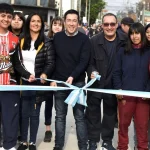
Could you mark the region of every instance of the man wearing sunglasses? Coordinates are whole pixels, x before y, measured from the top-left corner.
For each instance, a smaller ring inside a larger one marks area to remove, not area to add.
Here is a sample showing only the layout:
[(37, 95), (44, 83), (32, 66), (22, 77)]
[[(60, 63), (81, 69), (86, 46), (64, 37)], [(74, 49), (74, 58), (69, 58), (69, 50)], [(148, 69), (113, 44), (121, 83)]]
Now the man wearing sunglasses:
[[(116, 54), (120, 47), (124, 46), (126, 41), (127, 40), (125, 35), (121, 33), (117, 32), (118, 22), (117, 23), (117, 18), (114, 14), (110, 13), (103, 15), (102, 22), (102, 24), (103, 32), (91, 38), (92, 48), (92, 53), (90, 62), (87, 71), (89, 79), (95, 77), (95, 71), (96, 73), (101, 75), (101, 77), (100, 81), (97, 81), (91, 86), (92, 88), (113, 89), (112, 77), (113, 67), (115, 60), (115, 58)], [(110, 94), (106, 94), (95, 92), (88, 92), (87, 95), (87, 100), (88, 106), (86, 110), (87, 125), (88, 129), (89, 146), (89, 150), (96, 150), (97, 148), (97, 144), (100, 140), (100, 134), (102, 139), (103, 140), (101, 149), (104, 150), (115, 150), (115, 149), (112, 145), (112, 141), (114, 134), (114, 129), (117, 117), (117, 101), (115, 95)], [(101, 102), (103, 98), (103, 118), (101, 122)]]

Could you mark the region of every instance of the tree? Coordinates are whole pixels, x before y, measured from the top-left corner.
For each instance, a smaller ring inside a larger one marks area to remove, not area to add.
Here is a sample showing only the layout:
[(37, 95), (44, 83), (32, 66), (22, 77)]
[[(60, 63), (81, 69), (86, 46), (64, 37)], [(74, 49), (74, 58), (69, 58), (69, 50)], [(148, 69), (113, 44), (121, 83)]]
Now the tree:
[[(99, 11), (100, 13), (105, 6), (106, 4), (107, 3), (102, 0), (91, 0), (90, 13), (90, 24), (92, 24), (96, 21)], [(85, 16), (85, 10), (86, 4), (86, 0), (82, 0), (82, 3), (81, 6), (82, 4), (81, 8), (82, 6), (81, 17)], [(88, 7), (89, 9), (89, 6)]]
[(102, 11), (102, 8), (103, 10), (106, 4), (103, 0), (99, 0), (98, 2), (94, 3), (91, 5), (90, 16), (90, 22), (91, 24), (94, 23), (97, 18), (98, 14), (98, 13)]

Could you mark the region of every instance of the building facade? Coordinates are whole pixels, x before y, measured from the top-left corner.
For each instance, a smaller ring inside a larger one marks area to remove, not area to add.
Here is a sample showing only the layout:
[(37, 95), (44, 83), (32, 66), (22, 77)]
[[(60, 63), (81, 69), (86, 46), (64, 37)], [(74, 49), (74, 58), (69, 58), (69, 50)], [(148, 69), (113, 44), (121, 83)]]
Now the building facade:
[(41, 14), (45, 22), (47, 22), (49, 26), (51, 20), (55, 17), (58, 12), (58, 8), (57, 10), (56, 7), (55, 0), (0, 0), (0, 3), (4, 2), (7, 3), (11, 4), (13, 7), (15, 11), (19, 11), (23, 13), (25, 16), (30, 14), (31, 13), (36, 12)]
[(81, 0), (56, 0), (56, 4), (59, 11), (58, 15), (62, 17), (63, 17), (63, 16), (66, 11), (70, 9), (74, 9), (79, 11), (79, 1)]

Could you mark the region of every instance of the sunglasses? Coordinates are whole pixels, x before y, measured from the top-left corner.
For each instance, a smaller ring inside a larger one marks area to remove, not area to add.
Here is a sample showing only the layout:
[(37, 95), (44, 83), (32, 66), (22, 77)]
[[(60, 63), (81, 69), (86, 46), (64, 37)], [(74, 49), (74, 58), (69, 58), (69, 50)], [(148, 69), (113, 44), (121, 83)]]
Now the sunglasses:
[(116, 23), (103, 23), (104, 28), (105, 27), (108, 27), (110, 24), (111, 27), (115, 27)]

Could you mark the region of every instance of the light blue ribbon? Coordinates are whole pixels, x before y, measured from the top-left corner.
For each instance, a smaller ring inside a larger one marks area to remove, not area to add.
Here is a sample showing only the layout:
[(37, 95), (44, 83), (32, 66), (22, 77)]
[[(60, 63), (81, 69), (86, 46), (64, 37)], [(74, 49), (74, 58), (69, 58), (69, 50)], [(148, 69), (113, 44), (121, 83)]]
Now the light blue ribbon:
[(70, 94), (65, 101), (65, 103), (66, 103), (72, 106), (73, 107), (74, 107), (76, 103), (86, 106), (87, 106), (86, 99), (86, 97), (83, 90), (85, 90), (90, 86), (97, 80), (101, 80), (100, 79), (101, 76), (97, 74), (95, 76), (95, 78), (94, 78), (87, 83), (84, 87), (73, 90)]
[[(58, 83), (61, 83), (68, 86), (69, 87), (61, 87), (43, 86), (35, 86), (17, 85), (0, 85), (0, 91), (24, 91), (28, 90), (45, 91), (50, 91), (67, 90), (73, 90), (70, 94), (65, 101), (65, 102), (73, 107), (74, 107), (76, 103), (86, 106), (87, 106), (86, 99), (86, 97), (84, 93), (84, 90), (89, 91), (105, 93), (112, 94), (122, 95), (131, 96), (139, 97), (150, 98), (150, 92), (135, 91), (121, 90), (103, 89), (87, 88), (90, 86), (97, 80), (100, 80), (100, 76), (98, 75), (95, 76), (97, 77), (93, 79), (88, 82), (85, 86), (81, 88), (71, 85), (68, 83), (61, 81), (54, 80), (48, 79), (45, 80), (48, 81), (54, 82)], [(37, 78), (37, 80), (41, 80), (41, 78)]]

